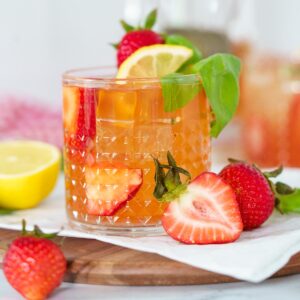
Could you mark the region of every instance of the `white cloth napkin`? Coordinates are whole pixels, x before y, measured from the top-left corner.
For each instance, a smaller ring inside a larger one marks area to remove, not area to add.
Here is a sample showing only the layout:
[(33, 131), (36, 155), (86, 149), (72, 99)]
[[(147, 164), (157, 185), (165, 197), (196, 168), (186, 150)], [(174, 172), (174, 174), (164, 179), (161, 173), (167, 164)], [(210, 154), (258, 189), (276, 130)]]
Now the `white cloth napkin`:
[[(167, 236), (148, 237), (136, 238), (112, 236), (102, 236), (94, 234), (88, 234), (73, 230), (68, 225), (65, 212), (64, 189), (63, 178), (60, 178), (58, 185), (52, 195), (40, 206), (34, 209), (15, 212), (12, 215), (0, 216), (0, 227), (10, 229), (20, 229), (21, 219), (26, 218), (29, 227), (37, 223), (44, 231), (57, 231), (63, 228), (59, 235), (75, 237), (90, 238), (142, 251), (156, 253), (174, 260), (207, 270), (231, 276), (238, 279), (253, 282), (259, 282), (269, 277), (285, 265), (294, 254), (300, 251), (300, 215), (293, 215), (285, 216), (275, 213), (270, 220), (259, 229), (249, 232), (244, 232), (238, 241), (230, 244), (216, 245), (185, 245), (175, 241)], [(283, 180), (293, 186), (300, 186), (300, 169), (286, 169), (279, 179)]]

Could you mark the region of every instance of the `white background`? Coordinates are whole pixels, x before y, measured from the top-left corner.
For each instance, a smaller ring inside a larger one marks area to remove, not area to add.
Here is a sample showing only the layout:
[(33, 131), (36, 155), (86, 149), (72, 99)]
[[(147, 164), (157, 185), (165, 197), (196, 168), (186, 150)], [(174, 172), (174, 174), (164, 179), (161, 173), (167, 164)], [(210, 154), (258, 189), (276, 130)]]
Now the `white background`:
[[(122, 33), (118, 20), (129, 15), (128, 7), (136, 11), (136, 15), (140, 13), (139, 7), (143, 6), (145, 11), (148, 7), (164, 3), (161, 15), (161, 21), (172, 19), (176, 12), (173, 8), (174, 1), (170, 0), (65, 0), (0, 0), (0, 93), (10, 93), (35, 97), (41, 101), (47, 102), (60, 107), (61, 100), (61, 74), (66, 70), (71, 68), (104, 65), (111, 65), (115, 63), (115, 52), (108, 43), (120, 40)], [(256, 41), (259, 46), (282, 51), (286, 53), (300, 48), (300, 0), (226, 0), (227, 3), (236, 1), (239, 9), (239, 17), (230, 23), (230, 34), (235, 37), (244, 37)], [(205, 5), (214, 8), (217, 0), (195, 0), (197, 9), (191, 9), (190, 0), (176, 0), (183, 5), (187, 5), (189, 21), (197, 26), (205, 16), (201, 7)], [(212, 19), (214, 24), (220, 19)]]

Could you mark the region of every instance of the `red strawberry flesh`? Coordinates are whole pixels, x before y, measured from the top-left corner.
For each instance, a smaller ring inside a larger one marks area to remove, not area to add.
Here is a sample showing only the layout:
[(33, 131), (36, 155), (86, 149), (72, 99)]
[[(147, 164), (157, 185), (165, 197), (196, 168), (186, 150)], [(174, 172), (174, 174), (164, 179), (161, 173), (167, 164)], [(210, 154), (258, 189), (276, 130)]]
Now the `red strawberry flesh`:
[(85, 172), (86, 184), (87, 206), (87, 210), (88, 214), (102, 216), (111, 216), (131, 199), (133, 198), (138, 191), (142, 183), (142, 169), (135, 169), (127, 168), (123, 163), (106, 163), (102, 162), (92, 167), (87, 167)]
[(205, 172), (199, 176), (188, 185), (187, 191), (179, 197), (179, 199), (171, 202), (165, 212), (162, 219), (162, 224), (167, 233), (176, 240), (189, 244), (201, 244), (224, 243), (232, 242), (239, 238), (243, 227), (240, 214), (233, 190), (220, 177), (213, 173)]
[(64, 115), (65, 137), (65, 142), (68, 146), (68, 157), (73, 161), (80, 163), (84, 163), (89, 151), (93, 148), (93, 143), (96, 133), (96, 90), (92, 88), (64, 87)]

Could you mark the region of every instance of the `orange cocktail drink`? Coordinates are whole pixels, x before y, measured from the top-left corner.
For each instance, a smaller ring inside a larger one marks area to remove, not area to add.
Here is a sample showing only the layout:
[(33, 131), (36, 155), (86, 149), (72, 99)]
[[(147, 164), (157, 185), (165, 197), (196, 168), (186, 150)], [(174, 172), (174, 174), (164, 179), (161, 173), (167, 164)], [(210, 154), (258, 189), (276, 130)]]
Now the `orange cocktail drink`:
[[(130, 79), (118, 80), (107, 76), (111, 70), (107, 69), (89, 70), (69, 72), (64, 75), (63, 97), (64, 105), (65, 167), (67, 213), (72, 226), (89, 230), (94, 230), (111, 233), (128, 233), (144, 234), (158, 231), (162, 214), (166, 204), (156, 200), (153, 195), (155, 184), (155, 168), (153, 157), (162, 161), (166, 160), (166, 155), (169, 150), (180, 166), (189, 170), (193, 177), (210, 168), (210, 108), (202, 89), (186, 106), (173, 112), (165, 112), (161, 85), (159, 79)], [(200, 84), (200, 78), (196, 79), (189, 84)]]

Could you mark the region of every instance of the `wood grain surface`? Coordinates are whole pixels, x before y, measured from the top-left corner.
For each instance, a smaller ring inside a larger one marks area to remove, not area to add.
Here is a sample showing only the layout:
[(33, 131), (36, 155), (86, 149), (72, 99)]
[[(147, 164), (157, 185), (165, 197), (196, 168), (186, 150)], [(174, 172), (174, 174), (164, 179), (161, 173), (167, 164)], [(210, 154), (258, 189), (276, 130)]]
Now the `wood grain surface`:
[[(109, 285), (133, 285), (137, 286), (150, 285), (189, 285), (215, 283), (233, 282), (238, 280), (233, 278), (199, 269), (165, 258), (156, 254), (147, 253), (133, 250), (94, 240), (74, 238), (65, 238), (62, 244), (62, 249), (68, 261), (68, 269), (65, 277), (65, 281), (70, 282)], [(300, 273), (300, 253), (292, 258), (287, 265), (273, 276), (276, 277)], [(0, 266), (2, 266), (2, 261), (4, 253), (3, 246), (7, 245), (20, 233), (15, 231), (0, 229), (0, 238), (2, 250), (0, 252)], [(62, 238), (57, 238), (57, 242), (60, 242)]]

